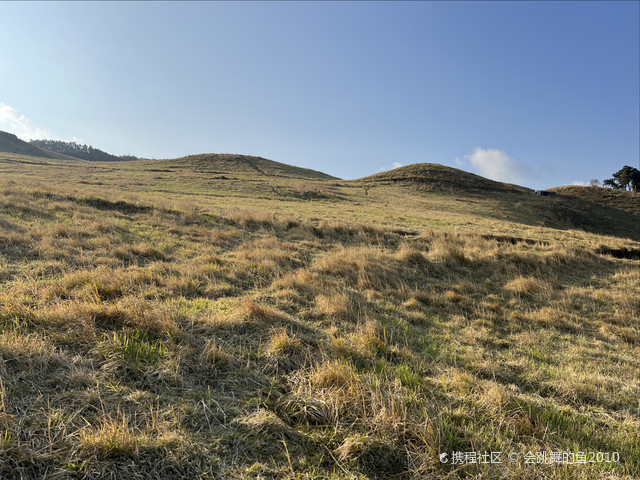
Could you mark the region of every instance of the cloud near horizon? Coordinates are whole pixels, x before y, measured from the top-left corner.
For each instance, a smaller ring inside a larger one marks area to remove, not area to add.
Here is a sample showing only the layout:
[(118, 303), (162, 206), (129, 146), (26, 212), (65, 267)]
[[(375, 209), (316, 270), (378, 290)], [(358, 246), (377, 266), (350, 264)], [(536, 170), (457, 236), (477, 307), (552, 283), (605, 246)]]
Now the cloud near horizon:
[(382, 172), (398, 168), (404, 166), (404, 164), (399, 162), (393, 162), (392, 166), (390, 167), (385, 165), (378, 168), (378, 172)]
[[(469, 155), (463, 157), (470, 162), (471, 166), (475, 168), (485, 177), (498, 181), (519, 183), (525, 182), (531, 179), (533, 175), (533, 170), (531, 166), (524, 162), (511, 157), (505, 152), (498, 149), (483, 149), (478, 147)], [(455, 164), (462, 163), (457, 158)]]
[(0, 101), (0, 130), (15, 134), (19, 138), (26, 141), (40, 139), (50, 139), (54, 138), (48, 129), (33, 125), (28, 118), (21, 114), (14, 108)]

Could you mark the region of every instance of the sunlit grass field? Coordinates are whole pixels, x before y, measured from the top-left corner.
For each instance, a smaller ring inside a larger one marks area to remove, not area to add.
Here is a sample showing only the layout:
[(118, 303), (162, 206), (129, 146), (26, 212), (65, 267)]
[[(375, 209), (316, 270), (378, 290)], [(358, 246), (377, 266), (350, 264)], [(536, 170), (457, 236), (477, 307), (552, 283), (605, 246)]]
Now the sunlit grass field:
[[(210, 161), (205, 158), (112, 164), (60, 161), (0, 154), (0, 478), (263, 479), (503, 479), (627, 479), (640, 478), (640, 274), (638, 217), (628, 212), (566, 196), (547, 198), (513, 190), (498, 196), (454, 182), (449, 190), (372, 179), (345, 181), (258, 162)], [(526, 463), (527, 454), (550, 457), (553, 452), (586, 452), (586, 464)], [(452, 463), (454, 452), (503, 452), (502, 463)], [(611, 461), (590, 461), (590, 452), (609, 453)], [(631, 251), (626, 259), (607, 254)]]

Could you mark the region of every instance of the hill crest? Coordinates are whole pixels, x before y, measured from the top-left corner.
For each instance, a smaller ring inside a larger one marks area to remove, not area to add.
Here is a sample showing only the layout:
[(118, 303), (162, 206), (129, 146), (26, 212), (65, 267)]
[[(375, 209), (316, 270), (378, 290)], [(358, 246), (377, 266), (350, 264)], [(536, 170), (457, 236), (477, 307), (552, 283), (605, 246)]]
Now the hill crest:
[(199, 171), (213, 173), (225, 173), (230, 174), (242, 172), (257, 173), (262, 176), (270, 177), (299, 178), (321, 180), (334, 180), (338, 178), (319, 171), (307, 168), (295, 166), (256, 156), (225, 153), (202, 153), (166, 160), (153, 161), (156, 166), (164, 164), (170, 167), (182, 167), (187, 166)]
[(497, 192), (530, 193), (534, 190), (518, 185), (494, 181), (466, 171), (434, 163), (416, 163), (372, 175), (359, 179), (360, 181), (382, 183), (397, 183), (413, 185), (420, 189), (448, 191), (459, 189), (460, 190), (478, 192)]

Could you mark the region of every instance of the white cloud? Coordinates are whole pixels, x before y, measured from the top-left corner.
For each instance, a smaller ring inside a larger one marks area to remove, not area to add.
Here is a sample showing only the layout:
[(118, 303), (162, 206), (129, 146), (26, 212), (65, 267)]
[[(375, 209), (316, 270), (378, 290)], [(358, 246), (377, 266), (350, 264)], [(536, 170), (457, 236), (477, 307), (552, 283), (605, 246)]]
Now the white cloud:
[(580, 181), (574, 181), (570, 184), (572, 185), (583, 186), (589, 186), (590, 184), (590, 182)]
[(52, 139), (53, 137), (48, 129), (33, 125), (28, 118), (21, 114), (14, 108), (0, 101), (0, 130), (15, 134), (18, 137), (23, 140), (44, 139)]
[(387, 165), (381, 166), (378, 168), (378, 172), (383, 172), (394, 169), (404, 166), (405, 165), (399, 162), (393, 162), (392, 166), (390, 167)]
[(489, 149), (475, 148), (471, 155), (466, 155), (465, 159), (469, 160), (472, 166), (478, 170), (482, 175), (488, 178), (500, 181), (520, 183), (529, 180), (532, 176), (533, 170), (527, 163), (520, 161), (508, 156), (505, 152), (497, 149)]

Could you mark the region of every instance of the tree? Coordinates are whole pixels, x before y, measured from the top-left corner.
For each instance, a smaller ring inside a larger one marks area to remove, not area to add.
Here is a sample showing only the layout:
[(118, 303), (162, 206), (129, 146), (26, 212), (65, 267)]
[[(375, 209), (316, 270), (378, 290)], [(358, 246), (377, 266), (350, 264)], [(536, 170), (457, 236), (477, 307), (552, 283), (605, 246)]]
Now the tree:
[(596, 187), (600, 186), (600, 180), (598, 179), (591, 179), (589, 183), (591, 187)]
[(603, 185), (606, 186), (617, 189), (626, 190), (637, 192), (640, 188), (640, 170), (630, 166), (626, 165), (617, 172), (613, 173), (612, 178), (604, 180)]

